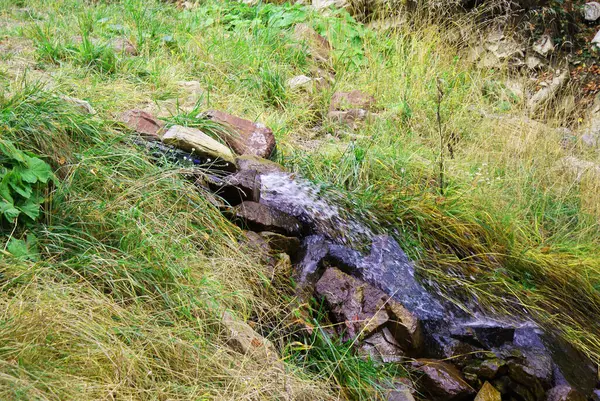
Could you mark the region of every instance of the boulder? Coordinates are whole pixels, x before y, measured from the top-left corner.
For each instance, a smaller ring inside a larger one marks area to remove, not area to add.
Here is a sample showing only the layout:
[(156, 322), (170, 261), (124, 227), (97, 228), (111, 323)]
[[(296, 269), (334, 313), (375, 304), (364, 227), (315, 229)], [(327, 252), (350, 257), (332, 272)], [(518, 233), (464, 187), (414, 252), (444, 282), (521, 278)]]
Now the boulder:
[(329, 111), (327, 117), (331, 120), (343, 124), (354, 126), (357, 122), (366, 120), (369, 116), (369, 112), (363, 109), (353, 109), (351, 110), (341, 111), (337, 110)]
[(306, 43), (311, 56), (315, 61), (325, 63), (329, 61), (332, 49), (331, 45), (327, 39), (319, 34), (312, 28), (305, 23), (295, 24), (293, 35), (294, 39), (297, 41)]
[(127, 127), (152, 140), (160, 140), (164, 127), (164, 122), (155, 118), (150, 114), (142, 110), (133, 109), (124, 112), (121, 116), (121, 120)]
[(593, 1), (594, 2), (589, 2), (584, 5), (583, 9), (584, 19), (587, 21), (593, 22), (599, 19), (600, 19), (600, 3)]
[(355, 109), (370, 110), (374, 106), (376, 101), (374, 97), (358, 90), (354, 90), (349, 92), (337, 92), (333, 94), (330, 105), (330, 112), (335, 110), (342, 111)]
[(248, 170), (255, 171), (260, 174), (267, 174), (271, 173), (284, 172), (284, 168), (280, 165), (267, 159), (262, 158), (252, 155), (243, 155), (241, 156), (237, 156), (235, 160), (238, 167), (240, 171), (244, 171)]
[(586, 397), (578, 391), (567, 385), (560, 385), (562, 386), (557, 386), (549, 390), (546, 395), (546, 401), (586, 401)]
[(493, 386), (489, 382), (485, 382), (484, 384), (477, 394), (474, 401), (501, 401), (501, 393)]
[(283, 252), (293, 257), (299, 250), (301, 244), (299, 239), (295, 237), (290, 237), (280, 234), (272, 232), (265, 231), (259, 233), (262, 238), (267, 242), (271, 249), (277, 252)]
[(278, 210), (269, 207), (260, 203), (250, 201), (246, 201), (232, 209), (232, 214), (245, 225), (254, 231), (270, 231), (286, 235), (297, 236), (302, 232), (302, 224), (295, 218)]
[(269, 158), (275, 150), (276, 145), (275, 138), (271, 129), (260, 123), (256, 123), (220, 111), (212, 110), (205, 113), (205, 116), (211, 120), (226, 126), (231, 130), (231, 135), (223, 135), (222, 139), (239, 155), (252, 155), (264, 158)]
[(171, 145), (191, 153), (208, 157), (207, 162), (216, 164), (217, 166), (224, 162), (223, 166), (230, 170), (235, 170), (235, 157), (228, 147), (218, 142), (201, 131), (194, 128), (180, 126), (174, 125), (162, 136), (162, 141), (167, 144)]
[(423, 374), (418, 383), (420, 391), (430, 396), (433, 401), (446, 401), (461, 400), (472, 396), (476, 393), (473, 388), (467, 384), (460, 372), (452, 365), (448, 363), (436, 360), (424, 359), (418, 359), (412, 365)]
[(410, 385), (402, 383), (398, 383), (394, 389), (388, 392), (386, 399), (386, 401), (415, 401), (413, 394), (413, 390)]

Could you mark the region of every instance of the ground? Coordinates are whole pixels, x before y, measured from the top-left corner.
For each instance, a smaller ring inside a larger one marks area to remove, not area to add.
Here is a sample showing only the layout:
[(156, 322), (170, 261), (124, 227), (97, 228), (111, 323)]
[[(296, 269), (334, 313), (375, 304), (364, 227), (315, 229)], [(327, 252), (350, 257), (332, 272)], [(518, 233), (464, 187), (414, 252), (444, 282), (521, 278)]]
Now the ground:
[[(332, 343), (326, 335), (296, 336), (293, 322), (303, 319), (318, 327), (320, 320), (301, 315), (285, 277), (275, 285), (268, 280), (270, 268), (245, 245), (241, 231), (224, 219), (203, 193), (182, 178), (178, 166), (154, 166), (145, 153), (127, 141), (133, 134), (118, 122), (121, 113), (134, 107), (147, 110), (171, 123), (193, 125), (196, 112), (216, 108), (266, 124), (274, 130), (279, 145), (275, 161), (340, 195), (351, 214), (371, 216), (380, 229), (393, 233), (419, 267), (419, 274), (457, 301), (476, 297), (483, 306), (513, 314), (528, 314), (542, 324), (553, 328), (593, 358), (600, 359), (600, 182), (594, 174), (573, 174), (559, 164), (569, 155), (599, 164), (600, 154), (577, 141), (565, 148), (561, 126), (573, 120), (560, 109), (546, 114), (543, 124), (531, 119), (525, 105), (504, 86), (507, 70), (480, 70), (467, 61), (466, 51), (449, 44), (440, 25), (376, 30), (363, 26), (342, 10), (318, 13), (303, 5), (246, 4), (208, 1), (188, 9), (158, 1), (0, 0), (0, 136), (49, 162), (58, 177), (48, 188), (41, 219), (4, 225), (0, 286), (0, 398), (9, 400), (120, 399), (168, 400), (211, 399), (374, 399), (393, 372), (357, 358), (345, 344)], [(283, 376), (266, 374), (258, 364), (228, 349), (221, 337), (219, 318), (225, 309), (250, 322), (278, 348), (287, 368)], [(352, 128), (325, 118), (333, 92), (358, 89), (375, 97), (374, 117)], [(306, 23), (328, 38), (334, 50), (325, 64), (312, 58), (309, 44), (294, 37), (294, 24)], [(331, 86), (313, 91), (291, 90), (285, 82), (299, 74), (331, 77)], [(7, 249), (11, 239), (35, 238), (35, 245), (19, 257)], [(92, 118), (80, 113), (64, 96), (87, 100), (97, 113)], [(113, 49), (113, 41), (126, 39), (134, 46), (133, 55)], [(440, 185), (440, 154), (445, 184)]]

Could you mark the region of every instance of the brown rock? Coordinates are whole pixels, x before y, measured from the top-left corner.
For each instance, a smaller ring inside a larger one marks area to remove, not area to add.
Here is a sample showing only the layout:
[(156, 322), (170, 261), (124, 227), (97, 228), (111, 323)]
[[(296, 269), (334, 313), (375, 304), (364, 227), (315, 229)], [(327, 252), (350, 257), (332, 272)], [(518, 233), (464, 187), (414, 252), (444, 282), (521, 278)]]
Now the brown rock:
[(493, 359), (479, 360), (471, 363), (464, 368), (463, 372), (473, 374), (480, 378), (489, 380), (495, 378), (498, 374), (502, 374), (506, 372), (507, 368), (505, 361), (497, 358), (491, 358)]
[(387, 327), (382, 329), (382, 330), (373, 334), (364, 340), (360, 350), (369, 355), (373, 360), (385, 363), (400, 362), (404, 359), (404, 353), (401, 349), (400, 343), (399, 345)]
[(162, 134), (164, 130), (164, 122), (155, 118), (150, 114), (142, 110), (132, 109), (123, 113), (120, 120), (129, 128), (151, 139), (160, 140)]
[(478, 393), (474, 401), (501, 401), (501, 393), (488, 382), (485, 382), (483, 386)]
[(247, 323), (235, 318), (229, 312), (224, 312), (221, 320), (226, 332), (226, 340), (228, 345), (234, 350), (238, 352), (251, 357), (258, 362), (265, 362), (271, 364), (275, 363), (280, 364), (278, 353), (272, 343), (253, 330)]
[(249, 170), (255, 171), (261, 174), (265, 174), (285, 171), (282, 166), (270, 160), (259, 157), (252, 155), (244, 155), (236, 157), (236, 162), (240, 171)]
[(273, 251), (279, 252), (283, 252), (289, 255), (295, 255), (299, 249), (301, 244), (299, 239), (295, 237), (290, 237), (286, 236), (276, 233), (266, 231), (259, 234), (268, 244)]
[(295, 26), (293, 35), (294, 39), (301, 42), (305, 42), (308, 46), (311, 57), (316, 61), (325, 63), (329, 61), (332, 48), (331, 45), (327, 39), (319, 34), (312, 28), (306, 24), (302, 23)]
[(89, 102), (88, 102), (84, 100), (64, 95), (60, 97), (60, 98), (76, 107), (78, 110), (84, 114), (96, 114), (96, 112)]
[(332, 97), (330, 107), (330, 111), (338, 110), (339, 111), (345, 111), (355, 109), (370, 110), (374, 106), (376, 101), (374, 97), (358, 90), (354, 90), (349, 92), (336, 92)]
[(276, 146), (275, 138), (271, 129), (260, 123), (256, 123), (249, 120), (243, 119), (220, 111), (212, 110), (205, 113), (205, 116), (214, 121), (225, 125), (232, 131), (230, 135), (225, 135), (221, 138), (239, 155), (252, 155), (264, 158), (270, 157)]
[(209, 184), (210, 188), (218, 195), (222, 197), (229, 205), (234, 206), (238, 205), (244, 201), (251, 201), (258, 202), (260, 199), (261, 179), (259, 174), (255, 171), (251, 170), (245, 170), (223, 177), (211, 177)]
[(567, 385), (560, 385), (562, 386), (557, 386), (549, 390), (546, 395), (546, 401), (586, 401), (586, 397), (578, 391)]
[(302, 230), (302, 225), (297, 219), (285, 213), (260, 203), (250, 201), (246, 201), (233, 209), (233, 215), (251, 229), (255, 231), (269, 231), (287, 235), (295, 236), (300, 234)]
[(396, 301), (392, 299), (380, 290), (335, 268), (328, 268), (316, 285), (316, 293), (325, 299), (336, 322), (343, 323), (348, 336), (354, 339), (358, 336), (362, 338), (368, 337), (376, 331), (382, 331), (386, 343), (400, 348), (406, 352), (413, 353), (421, 347), (423, 341), (420, 323), (413, 314)]
[(125, 54), (134, 56), (138, 54), (137, 50), (134, 44), (128, 39), (123, 37), (120, 37), (113, 40), (112, 44), (113, 50), (117, 53)]
[(422, 359), (418, 359), (413, 365), (424, 374), (419, 381), (419, 387), (421, 391), (427, 394), (434, 400), (444, 401), (461, 400), (474, 395), (475, 391), (467, 384), (461, 374), (453, 365), (436, 360)]

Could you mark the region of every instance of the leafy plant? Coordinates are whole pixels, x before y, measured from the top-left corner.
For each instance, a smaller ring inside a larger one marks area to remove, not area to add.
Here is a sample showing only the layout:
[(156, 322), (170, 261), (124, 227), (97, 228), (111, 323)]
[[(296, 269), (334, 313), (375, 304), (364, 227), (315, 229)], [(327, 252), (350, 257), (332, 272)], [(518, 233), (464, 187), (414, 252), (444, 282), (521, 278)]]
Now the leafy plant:
[(7, 222), (15, 223), (21, 216), (35, 221), (40, 215), (40, 206), (44, 199), (41, 193), (43, 186), (54, 179), (50, 166), (42, 160), (32, 155), (17, 149), (12, 142), (5, 140), (0, 140), (0, 213)]

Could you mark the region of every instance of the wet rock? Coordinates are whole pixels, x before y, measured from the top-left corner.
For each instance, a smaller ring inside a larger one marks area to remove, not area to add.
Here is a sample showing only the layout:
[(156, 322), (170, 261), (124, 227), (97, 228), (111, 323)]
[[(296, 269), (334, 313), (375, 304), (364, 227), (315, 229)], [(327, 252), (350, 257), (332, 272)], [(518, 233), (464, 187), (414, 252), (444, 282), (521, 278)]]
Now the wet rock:
[(293, 36), (295, 40), (306, 43), (311, 57), (316, 61), (325, 63), (329, 61), (330, 55), (332, 48), (328, 40), (306, 24), (302, 23), (301, 24), (295, 24)]
[(434, 400), (444, 401), (461, 400), (474, 395), (475, 391), (466, 383), (463, 377), (457, 369), (451, 364), (435, 360), (423, 359), (419, 359), (412, 365), (423, 374), (418, 383), (420, 391), (428, 395)]
[(553, 41), (551, 36), (547, 34), (544, 34), (536, 41), (532, 47), (532, 50), (544, 57), (553, 52), (555, 48)]
[(253, 122), (249, 120), (243, 119), (220, 111), (212, 110), (205, 113), (205, 116), (214, 121), (222, 124), (226, 126), (232, 131), (232, 135), (225, 135), (222, 139), (239, 155), (252, 155), (264, 158), (269, 158), (274, 151), (276, 144), (274, 135), (271, 129), (260, 123)]
[(468, 373), (473, 374), (480, 378), (489, 380), (493, 379), (498, 376), (506, 373), (508, 369), (506, 362), (500, 359), (496, 358), (491, 358), (493, 359), (478, 360), (470, 363), (463, 369), (463, 373)]
[(374, 106), (376, 101), (374, 97), (358, 90), (354, 90), (349, 92), (337, 92), (333, 94), (330, 105), (330, 111), (338, 110), (339, 111), (345, 111), (355, 109), (370, 110)]
[(571, 387), (566, 385), (558, 386), (551, 389), (547, 392), (546, 399), (548, 401), (586, 401), (586, 397)]
[(299, 261), (297, 265), (297, 282), (304, 287), (310, 287), (319, 279), (322, 269), (324, 261), (329, 252), (329, 242), (321, 235), (311, 235), (304, 238), (302, 243)]
[(277, 252), (283, 252), (291, 256), (295, 255), (298, 251), (300, 247), (300, 240), (295, 237), (290, 237), (286, 236), (276, 233), (266, 231), (264, 232), (260, 232), (260, 236), (267, 242), (270, 248)]
[(246, 201), (232, 209), (232, 213), (235, 217), (243, 222), (247, 226), (254, 231), (269, 231), (287, 235), (296, 236), (300, 235), (302, 228), (301, 223), (295, 218), (280, 211), (259, 203), (250, 201)]
[[(508, 375), (513, 382), (522, 385), (532, 394), (535, 399), (540, 400), (542, 399), (546, 390), (550, 388), (552, 381), (553, 374), (551, 358), (542, 350), (530, 349), (532, 350), (523, 350), (523, 358), (509, 358), (507, 361), (508, 371)], [(512, 386), (511, 390), (516, 391), (520, 391), (520, 385)]]
[(240, 171), (244, 171), (248, 170), (255, 171), (261, 174), (265, 174), (279, 172), (283, 172), (284, 168), (280, 165), (267, 159), (262, 158), (252, 155), (244, 155), (236, 157), (236, 163)]
[(424, 326), (426, 331), (431, 331), (426, 333), (424, 350), (426, 357), (443, 359), (452, 358), (453, 363), (458, 366), (465, 366), (475, 358), (484, 358), (484, 350), (473, 345), (451, 337), (451, 335), (443, 330), (439, 331), (437, 324), (430, 325), (425, 322)]
[(334, 322), (344, 324), (341, 328), (349, 338), (353, 339), (358, 337), (365, 338), (384, 326), (388, 321), (389, 317), (384, 307), (387, 296), (375, 288), (335, 268), (328, 268), (317, 283), (315, 289), (317, 295), (326, 300), (330, 314)]
[(369, 337), (363, 340), (362, 344), (359, 351), (368, 355), (373, 360), (385, 363), (400, 362), (404, 359), (404, 352), (402, 352), (400, 344), (398, 344), (389, 329), (385, 328), (378, 332), (374, 333)]
[(89, 102), (88, 102), (84, 100), (64, 95), (59, 98), (73, 105), (80, 111), (84, 114), (96, 114), (96, 112)]
[(255, 361), (268, 363), (269, 365), (276, 364), (280, 365), (279, 355), (271, 342), (263, 337), (255, 331), (245, 322), (236, 318), (228, 312), (224, 312), (222, 317), (221, 322), (225, 329), (226, 340), (228, 345), (234, 350), (250, 357)]
[(215, 167), (223, 167), (229, 170), (235, 170), (235, 159), (233, 154), (228, 147), (218, 142), (199, 130), (194, 128), (179, 126), (176, 125), (171, 127), (162, 137), (162, 141), (167, 144), (171, 145), (191, 153), (208, 157), (208, 163), (215, 163)]
[(475, 401), (501, 401), (501, 393), (494, 387), (488, 382), (485, 382), (475, 398)]
[(583, 9), (584, 19), (587, 21), (593, 22), (599, 19), (600, 19), (600, 3), (593, 1), (595, 2), (589, 2), (585, 4)]
[(138, 54), (137, 49), (133, 43), (128, 39), (123, 37), (119, 37), (112, 41), (112, 46), (113, 50), (117, 53), (130, 55), (134, 56)]
[(444, 319), (444, 307), (425, 290), (415, 278), (414, 266), (395, 240), (388, 236), (377, 236), (373, 238), (370, 254), (366, 256), (345, 246), (334, 244), (329, 247), (329, 259), (348, 270), (353, 275), (362, 279), (390, 295), (421, 321), (439, 321)]
[(591, 401), (600, 401), (600, 391), (599, 389), (595, 389), (592, 394), (591, 398)]
[(455, 326), (450, 329), (451, 336), (457, 339), (473, 344), (478, 347), (489, 349), (499, 347), (506, 343), (512, 342), (514, 337), (515, 327), (509, 324), (505, 324), (493, 321), (482, 321), (481, 319), (471, 322), (455, 322)]
[(260, 199), (260, 189), (261, 185), (260, 174), (253, 170), (242, 170), (234, 174), (223, 176), (209, 176), (209, 188), (214, 192), (225, 200), (229, 205), (234, 206), (238, 205), (244, 201), (251, 201), (258, 202)]
[(142, 110), (135, 109), (129, 110), (123, 113), (120, 120), (129, 128), (144, 136), (148, 137), (148, 139), (159, 140), (164, 129), (164, 123), (160, 120), (158, 120), (148, 113)]

